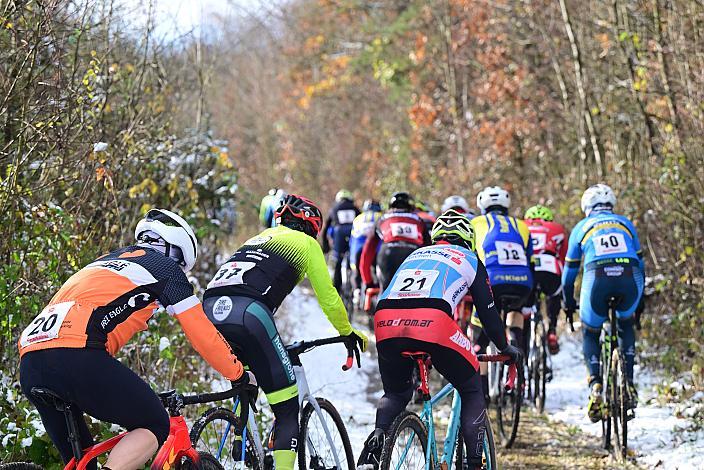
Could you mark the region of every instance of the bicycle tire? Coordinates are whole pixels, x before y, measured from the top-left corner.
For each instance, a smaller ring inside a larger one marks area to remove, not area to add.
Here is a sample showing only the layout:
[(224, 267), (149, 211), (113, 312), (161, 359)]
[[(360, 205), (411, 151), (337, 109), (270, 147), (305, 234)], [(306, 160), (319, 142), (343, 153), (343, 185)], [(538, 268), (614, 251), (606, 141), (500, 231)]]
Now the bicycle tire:
[[(311, 465), (308, 467), (308, 447), (310, 428), (310, 422), (311, 418), (314, 414), (315, 410), (311, 403), (307, 403), (303, 409), (301, 415), (300, 430), (298, 448), (298, 462), (300, 470), (305, 470), (309, 468), (316, 470), (331, 469), (336, 468), (334, 457), (331, 452), (324, 456), (310, 456)], [(342, 419), (339, 413), (331, 402), (323, 398), (318, 397), (316, 400), (322, 412), (327, 413), (331, 418), (334, 424), (341, 442), (345, 455), (339, 456), (340, 462), (343, 466), (343, 470), (345, 462), (347, 470), (352, 470), (356, 468), (352, 448), (346, 428)], [(334, 432), (331, 428), (332, 438), (335, 439)], [(329, 465), (320, 466), (321, 461), (324, 464), (332, 463)], [(327, 442), (327, 437), (322, 438)]]
[[(239, 417), (231, 410), (220, 407), (213, 407), (206, 411), (201, 416), (196, 422), (190, 432), (190, 440), (195, 449), (199, 451), (204, 451), (208, 453), (219, 462), (223, 467), (230, 468), (234, 467), (236, 459), (233, 455), (234, 430), (231, 428), (239, 425)], [(222, 450), (223, 454), (218, 457), (219, 444), (224, 436), (220, 433), (216, 433), (214, 441), (212, 438), (207, 438), (203, 435), (208, 429), (212, 429), (218, 421), (231, 426), (229, 431), (232, 435), (232, 439), (227, 439), (231, 442)], [(245, 466), (253, 470), (262, 470), (264, 466), (253, 442), (249, 439), (247, 443)], [(210, 447), (211, 440), (215, 447), (214, 449)]]
[(541, 327), (540, 341), (540, 345), (538, 348), (539, 353), (537, 379), (537, 387), (535, 401), (535, 406), (538, 413), (542, 414), (545, 408), (546, 396), (547, 370), (547, 354), (548, 356), (547, 339), (544, 327)]
[(198, 465), (188, 457), (186, 457), (173, 468), (176, 470), (224, 470), (224, 468), (215, 457), (207, 452), (202, 451), (198, 451), (200, 461)]
[(614, 451), (618, 460), (624, 460), (627, 456), (627, 450), (628, 434), (627, 436), (628, 420), (627, 414), (628, 408), (628, 395), (625, 371), (624, 368), (624, 359), (619, 348), (612, 353), (612, 367), (611, 367), (613, 386), (612, 387), (612, 415), (615, 443)]
[[(408, 430), (412, 433), (410, 439), (419, 443), (421, 448), (418, 455), (422, 456), (422, 464), (418, 465), (412, 465), (404, 468), (416, 470), (419, 468), (425, 468), (425, 458), (428, 442), (428, 436), (426, 427), (417, 415), (408, 411), (404, 411), (393, 422), (382, 450), (380, 462), (380, 470), (387, 470), (401, 468), (397, 465), (391, 466), (396, 441), (401, 437), (404, 431)], [(415, 435), (419, 439), (413, 439)]]
[(27, 462), (9, 462), (11, 463), (1, 464), (0, 466), (0, 470), (44, 470), (41, 466), (33, 463)]
[(611, 362), (608, 358), (609, 347), (605, 341), (602, 341), (600, 358), (602, 381), (602, 383), (605, 388), (602, 396), (606, 398), (606, 403), (602, 407), (606, 414), (601, 420), (602, 428), (602, 447), (606, 450), (611, 450), (611, 439), (612, 435), (611, 424), (611, 402), (610, 395), (612, 386), (610, 376)]
[(507, 392), (504, 386), (507, 366), (502, 363), (500, 369), (499, 396), (496, 401), (497, 411), (497, 421), (501, 443), (504, 448), (511, 448), (516, 438), (520, 420), (520, 415), (523, 393), (524, 376), (522, 367), (519, 367), (514, 388), (513, 390)]

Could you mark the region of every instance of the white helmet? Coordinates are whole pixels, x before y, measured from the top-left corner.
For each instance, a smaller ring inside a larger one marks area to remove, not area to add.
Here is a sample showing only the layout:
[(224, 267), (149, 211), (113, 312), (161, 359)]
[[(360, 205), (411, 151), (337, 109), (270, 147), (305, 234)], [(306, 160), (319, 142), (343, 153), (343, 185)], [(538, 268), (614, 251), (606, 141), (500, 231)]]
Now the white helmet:
[(135, 238), (138, 240), (143, 233), (149, 231), (156, 234), (169, 244), (177, 247), (182, 251), (184, 264), (181, 267), (184, 272), (189, 271), (194, 265), (196, 260), (198, 248), (198, 243), (195, 234), (187, 222), (181, 217), (173, 212), (163, 209), (153, 208), (147, 212), (144, 219), (140, 220), (137, 225), (135, 231)]
[(587, 217), (594, 207), (598, 205), (610, 205), (612, 209), (616, 203), (616, 197), (612, 189), (607, 184), (597, 184), (590, 187), (583, 193), (581, 200), (581, 208)]
[(446, 198), (443, 203), (441, 208), (441, 212), (443, 213), (450, 209), (457, 208), (461, 209), (465, 213), (470, 211), (469, 205), (466, 200), (466, 199), (461, 196), (457, 195), (453, 195)]
[(477, 207), (481, 209), (482, 213), (485, 213), (488, 208), (494, 206), (500, 206), (508, 210), (510, 206), (510, 196), (508, 192), (500, 187), (495, 186), (493, 187), (487, 187), (477, 195)]

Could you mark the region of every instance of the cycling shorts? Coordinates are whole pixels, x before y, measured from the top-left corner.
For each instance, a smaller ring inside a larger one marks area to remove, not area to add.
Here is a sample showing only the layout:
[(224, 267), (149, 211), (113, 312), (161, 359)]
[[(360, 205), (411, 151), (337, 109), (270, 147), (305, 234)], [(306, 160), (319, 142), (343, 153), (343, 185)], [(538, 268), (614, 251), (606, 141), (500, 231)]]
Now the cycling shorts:
[(271, 406), (297, 396), (298, 392), (293, 365), (277, 330), (271, 311), (262, 303), (245, 296), (216, 296), (207, 298), (204, 302), (204, 309), (207, 316), (228, 342), (241, 362), (253, 372), (259, 385), (266, 394)]
[(598, 266), (587, 266), (583, 274), (580, 295), (580, 317), (583, 323), (592, 328), (600, 328), (608, 316), (608, 302), (611, 297), (616, 297), (620, 300), (617, 305), (617, 317), (622, 319), (629, 318), (634, 314), (643, 292), (643, 274), (638, 266), (619, 264), (615, 263)]
[(64, 462), (68, 462), (73, 456), (64, 415), (52, 406), (36, 399), (30, 392), (33, 387), (42, 387), (50, 389), (66, 401), (73, 404), (80, 414), (77, 418), (81, 443), (84, 448), (93, 444), (93, 439), (81, 413), (85, 413), (101, 421), (116, 424), (128, 430), (142, 428), (147, 429), (155, 435), (160, 446), (169, 435), (170, 424), (168, 414), (158, 397), (148, 384), (127, 367), (115, 359), (105, 349), (51, 348), (25, 353), (20, 361), (20, 382), (23, 393), (38, 410), (47, 433), (58, 449)]
[(343, 255), (349, 251), (349, 246), (350, 238), (352, 230), (352, 224), (345, 224), (341, 225), (334, 226), (332, 237), (332, 245), (333, 253), (338, 257), (341, 255)]
[(546, 271), (535, 271), (534, 278), (536, 294), (541, 293), (545, 294), (549, 298), (555, 297), (560, 295), (562, 290), (561, 279), (561, 275)]
[(390, 339), (399, 338), (406, 338), (432, 344), (438, 346), (430, 353), (435, 357), (440, 350), (443, 356), (452, 357), (453, 364), (458, 364), (465, 368), (469, 363), (474, 370), (478, 370), (478, 362), (470, 341), (450, 315), (445, 311), (438, 308), (408, 308), (405, 300), (381, 300), (374, 316), (375, 332), (377, 347), (381, 349), (381, 343)]

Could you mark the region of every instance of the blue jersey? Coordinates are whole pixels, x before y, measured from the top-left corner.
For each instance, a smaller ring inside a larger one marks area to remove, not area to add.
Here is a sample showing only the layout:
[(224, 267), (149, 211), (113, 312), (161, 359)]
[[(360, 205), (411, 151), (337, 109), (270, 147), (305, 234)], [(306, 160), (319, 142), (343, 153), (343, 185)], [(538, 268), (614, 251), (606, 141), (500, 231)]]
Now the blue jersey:
[(524, 285), (533, 288), (531, 265), (533, 255), (530, 231), (524, 222), (513, 217), (493, 212), (473, 218), (471, 223), (475, 231), (477, 252), (486, 267), (492, 285), (509, 284)]
[[(570, 235), (568, 249), (566, 257), (566, 262), (569, 267), (579, 266), (582, 257), (584, 257), (584, 263), (585, 267), (593, 263), (622, 258), (627, 258), (639, 260), (642, 256), (640, 243), (634, 226), (626, 217), (607, 211), (601, 211), (592, 214), (579, 222), (575, 227)], [(642, 269), (642, 261), (639, 262)]]
[(444, 299), (450, 306), (453, 311), (469, 291), (477, 275), (478, 259), (475, 253), (462, 247), (454, 245), (433, 245), (427, 247), (419, 248), (406, 258), (397, 271), (386, 290), (382, 294), (379, 300), (388, 299)]

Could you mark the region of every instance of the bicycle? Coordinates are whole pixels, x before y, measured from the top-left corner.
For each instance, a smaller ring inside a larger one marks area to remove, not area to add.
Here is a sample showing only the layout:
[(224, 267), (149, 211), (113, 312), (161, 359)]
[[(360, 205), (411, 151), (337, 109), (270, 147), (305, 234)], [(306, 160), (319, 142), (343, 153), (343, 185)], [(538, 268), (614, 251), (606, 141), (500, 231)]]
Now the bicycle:
[[(524, 367), (522, 363), (516, 365), (518, 371), (516, 386), (508, 389), (504, 386), (507, 375), (504, 363), (494, 361), (488, 368), (489, 392), (490, 402), (496, 410), (497, 426), (501, 443), (504, 448), (510, 448), (515, 441), (520, 421), (520, 415), (525, 385)], [(492, 355), (497, 355), (498, 351), (493, 343), (489, 347)], [(504, 297), (503, 304), (512, 301), (513, 297), (508, 295)], [(504, 311), (501, 318), (506, 318)]]
[[(625, 362), (622, 351), (618, 344), (617, 319), (616, 306), (621, 302), (618, 297), (613, 296), (608, 299), (609, 317), (602, 327), (600, 360), (601, 366), (602, 383), (605, 384), (604, 391), (604, 398), (602, 410), (602, 444), (605, 450), (614, 450), (618, 460), (625, 459), (627, 455), (628, 427), (627, 423), (635, 417), (631, 406), (633, 399), (629, 388), (625, 370)], [(612, 449), (612, 430), (615, 445)]]
[[(150, 468), (154, 470), (174, 469), (179, 470), (220, 470), (224, 467), (209, 453), (195, 450), (190, 441), (188, 426), (180, 411), (187, 405), (207, 403), (231, 398), (242, 391), (243, 387), (234, 387), (227, 391), (184, 396), (172, 390), (157, 394), (168, 411), (170, 418), (170, 434), (157, 453)], [(64, 470), (84, 470), (91, 461), (113, 449), (128, 434), (125, 432), (86, 448), (81, 448), (79, 429), (74, 405), (65, 401), (57, 394), (48, 388), (35, 387), (30, 390), (34, 397), (64, 413), (74, 457), (65, 465)], [(43, 467), (29, 463), (10, 463), (0, 466), (4, 470), (39, 470)]]
[(533, 404), (538, 413), (543, 413), (546, 399), (546, 384), (552, 380), (552, 369), (548, 363), (550, 362), (547, 344), (547, 333), (540, 307), (542, 302), (540, 300), (537, 305), (531, 310), (530, 322), (530, 326), (525, 336), (527, 345), (526, 364), (527, 377), (526, 396)]
[[(349, 343), (349, 338), (341, 336), (310, 341), (299, 341), (285, 347), (291, 360), (298, 385), (300, 413), (300, 429), (298, 449), (298, 463), (301, 470), (309, 468), (317, 470), (355, 468), (351, 445), (344, 423), (338, 412), (332, 403), (324, 398), (312, 396), (308, 384), (300, 355), (319, 346), (342, 343), (347, 346), (347, 359), (342, 369), (346, 371), (351, 368), (355, 357), (359, 366), (359, 351)], [(248, 408), (240, 406), (242, 400), (236, 399), (232, 410), (216, 406), (203, 413), (191, 431), (191, 441), (196, 448), (204, 448), (214, 455), (216, 460), (230, 468), (273, 469), (273, 454), (268, 445), (263, 445), (256, 423), (250, 413), (245, 429), (230, 436), (233, 426), (235, 430), (242, 429), (241, 420), (236, 413), (237, 408)], [(230, 452), (226, 448), (229, 441), (231, 445)], [(241, 436), (241, 445), (236, 443)]]
[[(406, 352), (402, 355), (415, 361), (421, 377), (420, 389), (424, 399), (421, 415), (405, 410), (393, 421), (381, 452), (380, 469), (384, 470), (405, 468), (415, 470), (422, 468), (429, 470), (452, 470), (454, 464), (459, 469), (463, 469), (464, 455), (464, 445), (460, 430), (460, 419), (461, 401), (458, 392), (449, 384), (445, 385), (437, 394), (431, 397), (428, 386), (428, 371), (427, 360), (430, 356), (424, 352)], [(452, 405), (447, 432), (444, 440), (442, 456), (438, 457), (438, 447), (435, 435), (435, 427), (432, 407), (452, 393)], [(498, 468), (492, 429), (488, 414), (485, 414), (486, 426), (483, 442), (483, 462), (485, 470), (493, 470)], [(478, 355), (478, 359), (483, 362), (507, 361), (509, 356), (501, 355)], [(512, 364), (509, 368), (509, 376), (506, 383), (507, 387), (514, 387), (517, 371), (516, 366)]]

